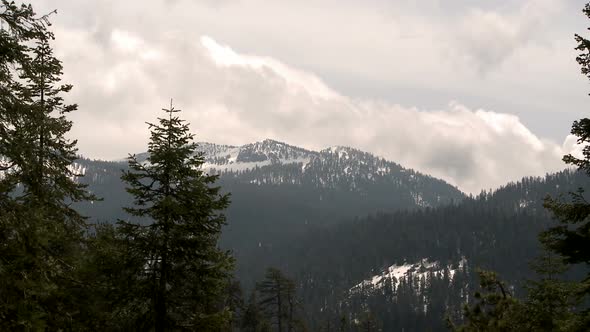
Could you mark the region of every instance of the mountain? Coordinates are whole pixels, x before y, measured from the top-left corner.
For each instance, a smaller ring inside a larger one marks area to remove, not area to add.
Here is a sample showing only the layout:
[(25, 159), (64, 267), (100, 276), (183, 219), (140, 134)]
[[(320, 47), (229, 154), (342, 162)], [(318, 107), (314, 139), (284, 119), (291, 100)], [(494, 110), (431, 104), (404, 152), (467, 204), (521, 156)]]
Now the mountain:
[[(331, 189), (355, 192), (368, 195), (378, 186), (386, 187), (393, 195), (402, 196), (406, 199), (400, 207), (407, 208), (417, 206), (436, 206), (464, 198), (462, 193), (457, 188), (452, 188), (444, 181), (404, 168), (397, 164), (356, 149), (345, 147), (331, 147), (317, 152), (300, 148), (276, 141), (268, 139), (263, 141), (244, 145), (239, 147), (206, 143), (198, 143), (205, 158), (204, 168), (223, 175), (230, 173), (238, 174), (252, 184), (296, 185), (313, 187), (319, 189)], [(383, 209), (391, 210), (397, 207), (388, 206)]]
[(224, 145), (218, 145), (204, 142), (198, 143), (200, 151), (204, 154), (205, 160), (204, 168), (227, 172), (227, 171), (238, 172), (271, 165), (277, 165), (298, 164), (307, 165), (310, 161), (318, 153), (272, 140), (267, 139), (263, 141), (244, 145), (239, 147)]
[[(203, 167), (208, 173), (220, 174), (220, 183), (225, 191), (233, 193), (233, 202), (239, 204), (247, 198), (241, 196), (242, 191), (250, 192), (249, 196), (266, 191), (289, 191), (278, 194), (291, 196), (291, 204), (300, 204), (307, 202), (307, 208), (325, 210), (321, 215), (330, 220), (323, 220), (329, 223), (343, 217), (360, 216), (373, 212), (439, 206), (463, 199), (464, 194), (444, 181), (428, 176), (365, 152), (347, 147), (334, 147), (319, 151), (312, 151), (268, 139), (263, 141), (240, 146), (220, 145), (209, 143), (199, 143), (199, 149), (205, 160)], [(102, 197), (103, 201), (84, 208), (91, 217), (106, 220), (114, 217), (125, 218), (125, 214), (109, 209), (106, 214), (99, 211), (105, 206), (126, 204), (124, 188), (119, 179), (122, 170), (127, 168), (126, 161), (111, 162), (82, 159), (76, 163), (77, 170), (85, 175), (81, 181), (89, 185), (90, 190)], [(142, 162), (146, 160), (147, 153), (136, 154), (137, 159)], [(318, 219), (314, 212), (307, 217), (308, 223)], [(260, 202), (270, 209), (267, 202)]]
[[(445, 206), (389, 213), (380, 213), (337, 224), (314, 228), (265, 254), (272, 257), (270, 264), (279, 267), (301, 283), (302, 295), (312, 329), (318, 330), (327, 324), (335, 326), (343, 314), (353, 320), (360, 320), (364, 312), (369, 311), (378, 319), (383, 331), (409, 330), (414, 331), (430, 330), (445, 331), (444, 318), (447, 313), (456, 318), (460, 316), (462, 306), (477, 289), (479, 282), (476, 271), (480, 268), (494, 270), (510, 285), (511, 292), (523, 294), (523, 280), (536, 278), (528, 265), (542, 253), (538, 238), (539, 232), (554, 224), (550, 213), (543, 208), (543, 200), (548, 194), (554, 197), (581, 187), (590, 188), (590, 178), (583, 172), (568, 170), (540, 178), (529, 177), (495, 190)], [(585, 267), (577, 266), (565, 276), (585, 276)]]
[[(439, 262), (435, 261), (432, 262), (427, 258), (422, 259), (415, 263), (394, 264), (384, 269), (375, 275), (370, 277), (355, 285), (348, 290), (350, 294), (363, 294), (367, 295), (377, 294), (387, 289), (396, 289), (403, 283), (414, 278), (421, 280), (425, 278), (434, 278), (441, 279), (445, 278), (451, 281), (457, 272), (463, 272), (467, 265), (467, 261), (464, 257), (454, 266), (453, 264), (443, 265)], [(424, 293), (425, 287), (420, 285), (417, 290), (418, 293)]]
[[(257, 257), (261, 250), (268, 250), (314, 227), (335, 224), (372, 213), (440, 206), (463, 200), (465, 196), (461, 191), (445, 182), (359, 150), (347, 147), (333, 147), (318, 151), (312, 151), (269, 139), (263, 141), (239, 146), (199, 143), (199, 149), (205, 160), (204, 168), (206, 172), (220, 174), (219, 184), (224, 192), (231, 193), (231, 204), (226, 213), (228, 224), (224, 229), (221, 241), (223, 246), (232, 250), (238, 259), (238, 273), (254, 280), (260, 273), (266, 263)], [(120, 180), (121, 171), (127, 168), (126, 161), (109, 162), (80, 159), (76, 164), (80, 171), (86, 175), (80, 180), (88, 185), (90, 190), (104, 200), (78, 205), (82, 212), (93, 220), (108, 222), (129, 218), (121, 208), (132, 204)], [(139, 161), (146, 161), (147, 153), (136, 154)]]
[[(247, 288), (260, 279), (265, 268), (275, 265), (297, 281), (310, 328), (316, 330), (337, 325), (343, 315), (353, 324), (360, 322), (365, 312), (370, 310), (384, 331), (401, 330), (446, 330), (443, 321), (444, 315), (459, 316), (463, 304), (477, 288), (476, 268), (497, 270), (517, 294), (522, 291), (522, 280), (534, 277), (527, 264), (540, 253), (537, 234), (552, 223), (550, 214), (542, 207), (543, 198), (548, 194), (553, 196), (590, 185), (589, 178), (584, 174), (569, 170), (539, 178), (526, 178), (491, 192), (483, 192), (476, 197), (468, 197), (445, 182), (367, 153), (348, 147), (332, 147), (317, 152), (270, 140), (240, 146), (200, 143), (207, 172), (220, 174), (219, 186), (232, 194), (232, 204), (226, 213), (228, 221), (222, 236), (222, 246), (234, 251), (237, 261), (237, 276)], [(93, 218), (109, 222), (127, 217), (120, 208), (131, 204), (119, 177), (126, 162), (105, 162), (80, 159), (75, 167), (86, 175), (82, 180), (104, 201), (81, 205), (80, 209)]]
[[(296, 185), (313, 187), (319, 189), (331, 189), (356, 192), (368, 195), (375, 187), (386, 186), (391, 193), (404, 201), (401, 207), (405, 208), (443, 205), (455, 200), (460, 200), (465, 196), (458, 189), (443, 181), (401, 166), (397, 164), (356, 149), (341, 146), (328, 148), (318, 152), (304, 149), (273, 140), (267, 139), (262, 141), (241, 146), (221, 145), (204, 142), (198, 143), (198, 151), (202, 153), (205, 162), (202, 168), (211, 173), (219, 174), (224, 178), (236, 178), (257, 185)], [(82, 164), (90, 170), (89, 176), (94, 176), (93, 170), (95, 161), (81, 160)], [(140, 153), (135, 156), (141, 163), (147, 159), (147, 153)], [(115, 168), (125, 167), (125, 161), (115, 162)], [(384, 210), (394, 210), (398, 207), (386, 206)], [(92, 185), (93, 181), (87, 182)], [(398, 199), (393, 197), (394, 202)]]

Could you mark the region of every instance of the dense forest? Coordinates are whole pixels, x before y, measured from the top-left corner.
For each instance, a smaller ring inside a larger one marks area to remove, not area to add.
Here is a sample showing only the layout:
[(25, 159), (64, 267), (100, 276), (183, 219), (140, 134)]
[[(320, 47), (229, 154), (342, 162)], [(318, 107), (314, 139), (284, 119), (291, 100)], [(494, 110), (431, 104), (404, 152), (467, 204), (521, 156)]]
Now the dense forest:
[[(590, 327), (590, 250), (590, 204), (583, 189), (590, 186), (590, 119), (582, 119), (573, 123), (572, 131), (583, 148), (582, 156), (565, 155), (564, 162), (573, 167), (544, 177), (530, 177), (471, 197), (444, 181), (356, 149), (339, 146), (315, 152), (272, 140), (236, 146), (199, 143), (172, 100), (156, 119), (146, 119), (149, 139), (146, 149), (121, 161), (87, 160), (77, 152), (76, 140), (69, 137), (76, 105), (64, 102), (72, 86), (62, 82), (64, 69), (52, 49), (51, 13), (38, 16), (31, 6), (2, 0), (0, 39), (0, 281), (0, 330), (17, 331), (444, 331), (587, 331)], [(576, 35), (582, 73), (590, 77), (590, 41)], [(590, 17), (590, 4), (583, 11)]]

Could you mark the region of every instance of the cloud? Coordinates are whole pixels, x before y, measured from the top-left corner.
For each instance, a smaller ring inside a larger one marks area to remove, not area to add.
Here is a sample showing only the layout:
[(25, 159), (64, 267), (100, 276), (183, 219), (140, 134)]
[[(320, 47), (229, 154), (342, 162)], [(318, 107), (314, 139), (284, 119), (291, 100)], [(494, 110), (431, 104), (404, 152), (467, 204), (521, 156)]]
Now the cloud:
[[(185, 44), (172, 40), (162, 49), (124, 31), (113, 30), (109, 47), (102, 51), (110, 53), (84, 57), (93, 61), (79, 66), (98, 68), (87, 82), (80, 82), (75, 99), (86, 102), (80, 105), (87, 113), (77, 120), (75, 135), (81, 138), (81, 145), (94, 144), (93, 149), (115, 157), (145, 149), (146, 129), (142, 121), (153, 120), (169, 97), (174, 97), (177, 106), (185, 110), (184, 116), (190, 121), (199, 138), (221, 143), (243, 144), (269, 137), (309, 148), (319, 149), (334, 145), (348, 145), (372, 152), (405, 165), (445, 179), (468, 192), (498, 186), (526, 175), (540, 175), (562, 167), (560, 161), (561, 147), (538, 138), (525, 127), (516, 116), (482, 110), (473, 110), (454, 101), (445, 109), (428, 111), (379, 101), (346, 97), (332, 89), (316, 75), (287, 65), (272, 58), (241, 54), (209, 37), (198, 38), (194, 44)], [(115, 66), (105, 66), (100, 62), (115, 55), (123, 59)], [(182, 67), (174, 66), (179, 54), (190, 61)], [(89, 135), (87, 128), (100, 128), (95, 137)], [(145, 57), (154, 52), (158, 57)]]
[(342, 95), (331, 89), (315, 75), (291, 68), (273, 59), (248, 55), (243, 56), (209, 38), (203, 38), (202, 42), (212, 61), (226, 79), (226, 88), (233, 93), (231, 97), (218, 95), (216, 103), (225, 105), (225, 110), (234, 116), (234, 121), (242, 124), (252, 136), (249, 140), (257, 140), (267, 136), (295, 144), (318, 149), (333, 145), (348, 145), (376, 153), (407, 166), (441, 177), (469, 192), (476, 192), (484, 188), (492, 188), (528, 175), (542, 175), (549, 171), (563, 168), (560, 158), (564, 151), (556, 144), (539, 138), (523, 125), (517, 116), (478, 109), (473, 110), (457, 102), (450, 103), (446, 109), (429, 111), (383, 102), (350, 98)]
[(584, 159), (583, 149), (589, 144), (585, 143), (581, 143), (583, 144), (578, 143), (579, 138), (575, 136), (570, 134), (566, 138), (563, 144), (563, 150), (566, 154), (570, 154), (576, 158), (583, 159)]
[[(539, 175), (565, 167), (559, 159), (574, 146), (560, 145), (540, 137), (526, 126), (545, 120), (550, 127), (571, 123), (576, 105), (584, 105), (573, 96), (584, 98), (584, 85), (570, 78), (579, 71), (562, 49), (573, 49), (546, 26), (551, 8), (561, 8), (552, 1), (529, 0), (505, 10), (496, 5), (503, 2), (463, 1), (471, 7), (450, 6), (437, 0), (423, 2), (355, 1), (224, 1), (221, 7), (209, 1), (155, 1), (148, 6), (132, 1), (75, 2), (60, 0), (39, 2), (39, 13), (57, 7), (61, 11), (54, 21), (56, 54), (64, 61), (65, 80), (75, 85), (68, 99), (79, 104), (72, 135), (79, 140), (80, 152), (89, 157), (113, 159), (145, 150), (148, 134), (144, 121), (153, 121), (173, 97), (175, 105), (183, 110), (199, 140), (238, 145), (270, 137), (317, 150), (334, 145), (348, 145), (378, 154), (401, 164), (443, 178), (471, 193), (529, 175)], [(509, 100), (518, 106), (508, 111), (494, 100)], [(531, 114), (528, 120), (511, 113)], [(560, 121), (546, 121), (548, 113)], [(485, 68), (486, 75), (474, 75)]]
[(563, 0), (530, 0), (523, 3), (517, 11), (503, 12), (497, 9), (486, 9), (476, 8), (469, 10), (467, 14), (460, 18), (457, 24), (453, 51), (464, 55), (482, 73), (489, 72), (502, 63), (520, 49), (535, 41), (542, 41), (538, 36), (545, 33), (552, 28), (551, 19), (564, 8)]
[(234, 66), (252, 69), (269, 69), (275, 72), (277, 75), (286, 80), (289, 85), (294, 88), (306, 90), (307, 93), (329, 99), (335, 98), (338, 95), (328, 87), (315, 75), (299, 70), (290, 67), (272, 58), (248, 55), (242, 55), (237, 53), (228, 46), (219, 44), (209, 36), (202, 36), (200, 39), (202, 45), (206, 48), (215, 64), (221, 67), (230, 67)]

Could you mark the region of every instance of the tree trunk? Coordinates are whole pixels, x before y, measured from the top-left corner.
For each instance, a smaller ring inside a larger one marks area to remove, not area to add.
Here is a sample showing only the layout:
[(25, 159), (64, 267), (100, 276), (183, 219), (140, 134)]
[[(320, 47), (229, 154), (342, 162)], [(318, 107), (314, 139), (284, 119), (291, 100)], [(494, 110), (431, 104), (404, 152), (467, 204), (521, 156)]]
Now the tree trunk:
[(281, 295), (282, 291), (281, 282), (282, 281), (278, 280), (277, 285), (277, 305), (278, 313), (277, 311), (278, 325), (278, 332), (282, 332), (282, 313), (283, 315), (282, 308), (282, 302)]
[(155, 332), (164, 332), (166, 329), (166, 318), (167, 314), (166, 295), (167, 269), (167, 258), (166, 251), (165, 249), (162, 255), (162, 260), (160, 270), (160, 277), (158, 287), (158, 291), (157, 300), (155, 304)]

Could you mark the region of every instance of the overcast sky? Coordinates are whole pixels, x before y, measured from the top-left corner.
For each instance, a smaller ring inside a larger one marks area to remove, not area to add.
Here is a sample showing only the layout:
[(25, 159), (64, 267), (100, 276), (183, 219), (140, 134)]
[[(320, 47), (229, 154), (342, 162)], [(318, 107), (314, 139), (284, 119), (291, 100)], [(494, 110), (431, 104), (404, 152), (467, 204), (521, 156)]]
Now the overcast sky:
[(561, 155), (572, 150), (575, 139), (567, 137), (572, 121), (588, 115), (590, 86), (575, 61), (573, 33), (585, 33), (590, 23), (582, 14), (583, 0), (265, 0), (76, 0), (35, 0), (33, 4), (40, 15), (58, 8), (58, 15), (51, 17), (57, 38), (53, 47), (64, 63), (65, 80), (75, 85), (68, 99), (79, 104), (72, 135), (79, 140), (80, 153), (90, 158), (114, 159), (145, 150), (148, 133), (144, 121), (154, 121), (171, 97), (190, 122), (198, 140), (238, 145), (271, 138), (315, 150), (341, 144), (358, 148), (447, 180), (467, 192), (476, 193), (528, 175), (540, 175), (563, 168)]

